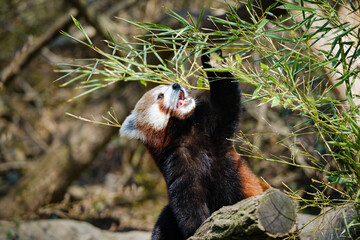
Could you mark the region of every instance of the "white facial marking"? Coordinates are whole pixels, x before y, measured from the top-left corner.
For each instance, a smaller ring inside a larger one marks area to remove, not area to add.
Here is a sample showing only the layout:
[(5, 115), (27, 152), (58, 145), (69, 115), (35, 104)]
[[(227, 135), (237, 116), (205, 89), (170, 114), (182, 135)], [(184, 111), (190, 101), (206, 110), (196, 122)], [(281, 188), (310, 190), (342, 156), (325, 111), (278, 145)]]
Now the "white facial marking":
[(160, 85), (159, 89), (156, 91), (154, 91), (153, 95), (156, 99), (161, 92), (164, 96), (163, 97), (163, 103), (166, 108), (171, 108), (172, 104), (171, 106), (172, 99), (171, 95), (172, 93), (172, 89), (171, 85)]
[(165, 128), (169, 120), (170, 116), (169, 114), (164, 114), (166, 113), (162, 112), (158, 104), (154, 104), (150, 106), (146, 113), (147, 114), (147, 118), (149, 125), (153, 127), (156, 130), (161, 130)]
[(126, 137), (130, 139), (138, 139), (144, 142), (146, 141), (146, 139), (144, 135), (136, 126), (136, 124), (138, 117), (136, 112), (133, 112), (125, 119), (120, 129), (120, 136), (122, 137)]

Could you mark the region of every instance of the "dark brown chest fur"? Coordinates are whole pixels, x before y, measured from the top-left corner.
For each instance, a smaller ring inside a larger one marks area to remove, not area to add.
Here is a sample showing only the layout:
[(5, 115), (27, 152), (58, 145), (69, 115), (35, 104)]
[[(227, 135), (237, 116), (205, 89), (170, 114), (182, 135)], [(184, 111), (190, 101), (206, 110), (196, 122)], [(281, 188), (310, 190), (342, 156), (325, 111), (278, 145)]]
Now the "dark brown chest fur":
[(244, 198), (239, 190), (240, 188), (240, 182), (234, 161), (228, 153), (232, 147), (231, 142), (223, 138), (228, 136), (218, 136), (215, 129), (213, 129), (209, 126), (214, 126), (217, 119), (212, 117), (211, 113), (211, 109), (207, 102), (203, 102), (198, 105), (193, 116), (185, 120), (175, 120), (171, 121), (166, 133), (170, 138), (169, 144), (160, 152), (153, 155), (154, 159), (159, 167), (165, 179), (167, 185), (170, 201), (175, 198), (180, 199), (191, 204), (195, 201), (203, 201), (206, 206), (207, 211), (211, 213), (223, 206), (233, 204)]

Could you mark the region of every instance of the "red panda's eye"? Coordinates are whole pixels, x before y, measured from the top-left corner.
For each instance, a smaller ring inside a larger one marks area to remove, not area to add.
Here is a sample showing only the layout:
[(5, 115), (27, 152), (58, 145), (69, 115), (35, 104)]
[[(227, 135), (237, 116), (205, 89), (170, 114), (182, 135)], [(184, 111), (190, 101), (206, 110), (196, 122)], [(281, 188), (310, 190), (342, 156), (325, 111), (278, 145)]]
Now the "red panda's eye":
[(158, 99), (159, 99), (163, 98), (164, 94), (160, 93), (157, 98)]

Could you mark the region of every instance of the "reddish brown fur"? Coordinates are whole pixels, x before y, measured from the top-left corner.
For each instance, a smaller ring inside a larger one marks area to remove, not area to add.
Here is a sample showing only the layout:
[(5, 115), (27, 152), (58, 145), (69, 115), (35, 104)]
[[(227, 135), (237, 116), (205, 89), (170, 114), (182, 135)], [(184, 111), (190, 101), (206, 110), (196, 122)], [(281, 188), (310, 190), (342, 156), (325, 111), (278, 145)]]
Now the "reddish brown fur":
[(165, 130), (156, 131), (150, 126), (146, 124), (141, 125), (137, 124), (137, 126), (142, 132), (145, 136), (147, 140), (146, 144), (153, 146), (158, 149), (161, 149), (169, 144), (169, 136), (166, 136)]
[(262, 193), (270, 187), (264, 182), (254, 175), (254, 174), (248, 167), (245, 161), (236, 153), (234, 149), (233, 149), (229, 151), (229, 155), (233, 158), (236, 164), (236, 167), (239, 174), (241, 184), (242, 192), (244, 193), (244, 197), (246, 198), (258, 195)]

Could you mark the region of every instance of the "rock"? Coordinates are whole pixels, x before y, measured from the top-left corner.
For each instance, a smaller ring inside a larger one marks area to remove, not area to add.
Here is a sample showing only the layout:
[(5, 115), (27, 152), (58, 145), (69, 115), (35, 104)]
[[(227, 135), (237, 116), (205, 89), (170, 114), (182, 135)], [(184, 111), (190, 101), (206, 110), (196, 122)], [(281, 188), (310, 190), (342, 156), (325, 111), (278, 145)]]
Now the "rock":
[(25, 222), (16, 223), (4, 221), (0, 221), (0, 240), (7, 240), (11, 239), (24, 240), (34, 239), (39, 240), (90, 240), (146, 240), (150, 239), (151, 233), (149, 232), (137, 231), (133, 231), (121, 233), (102, 230), (95, 227), (88, 223), (79, 221), (58, 219), (56, 220), (41, 220)]

